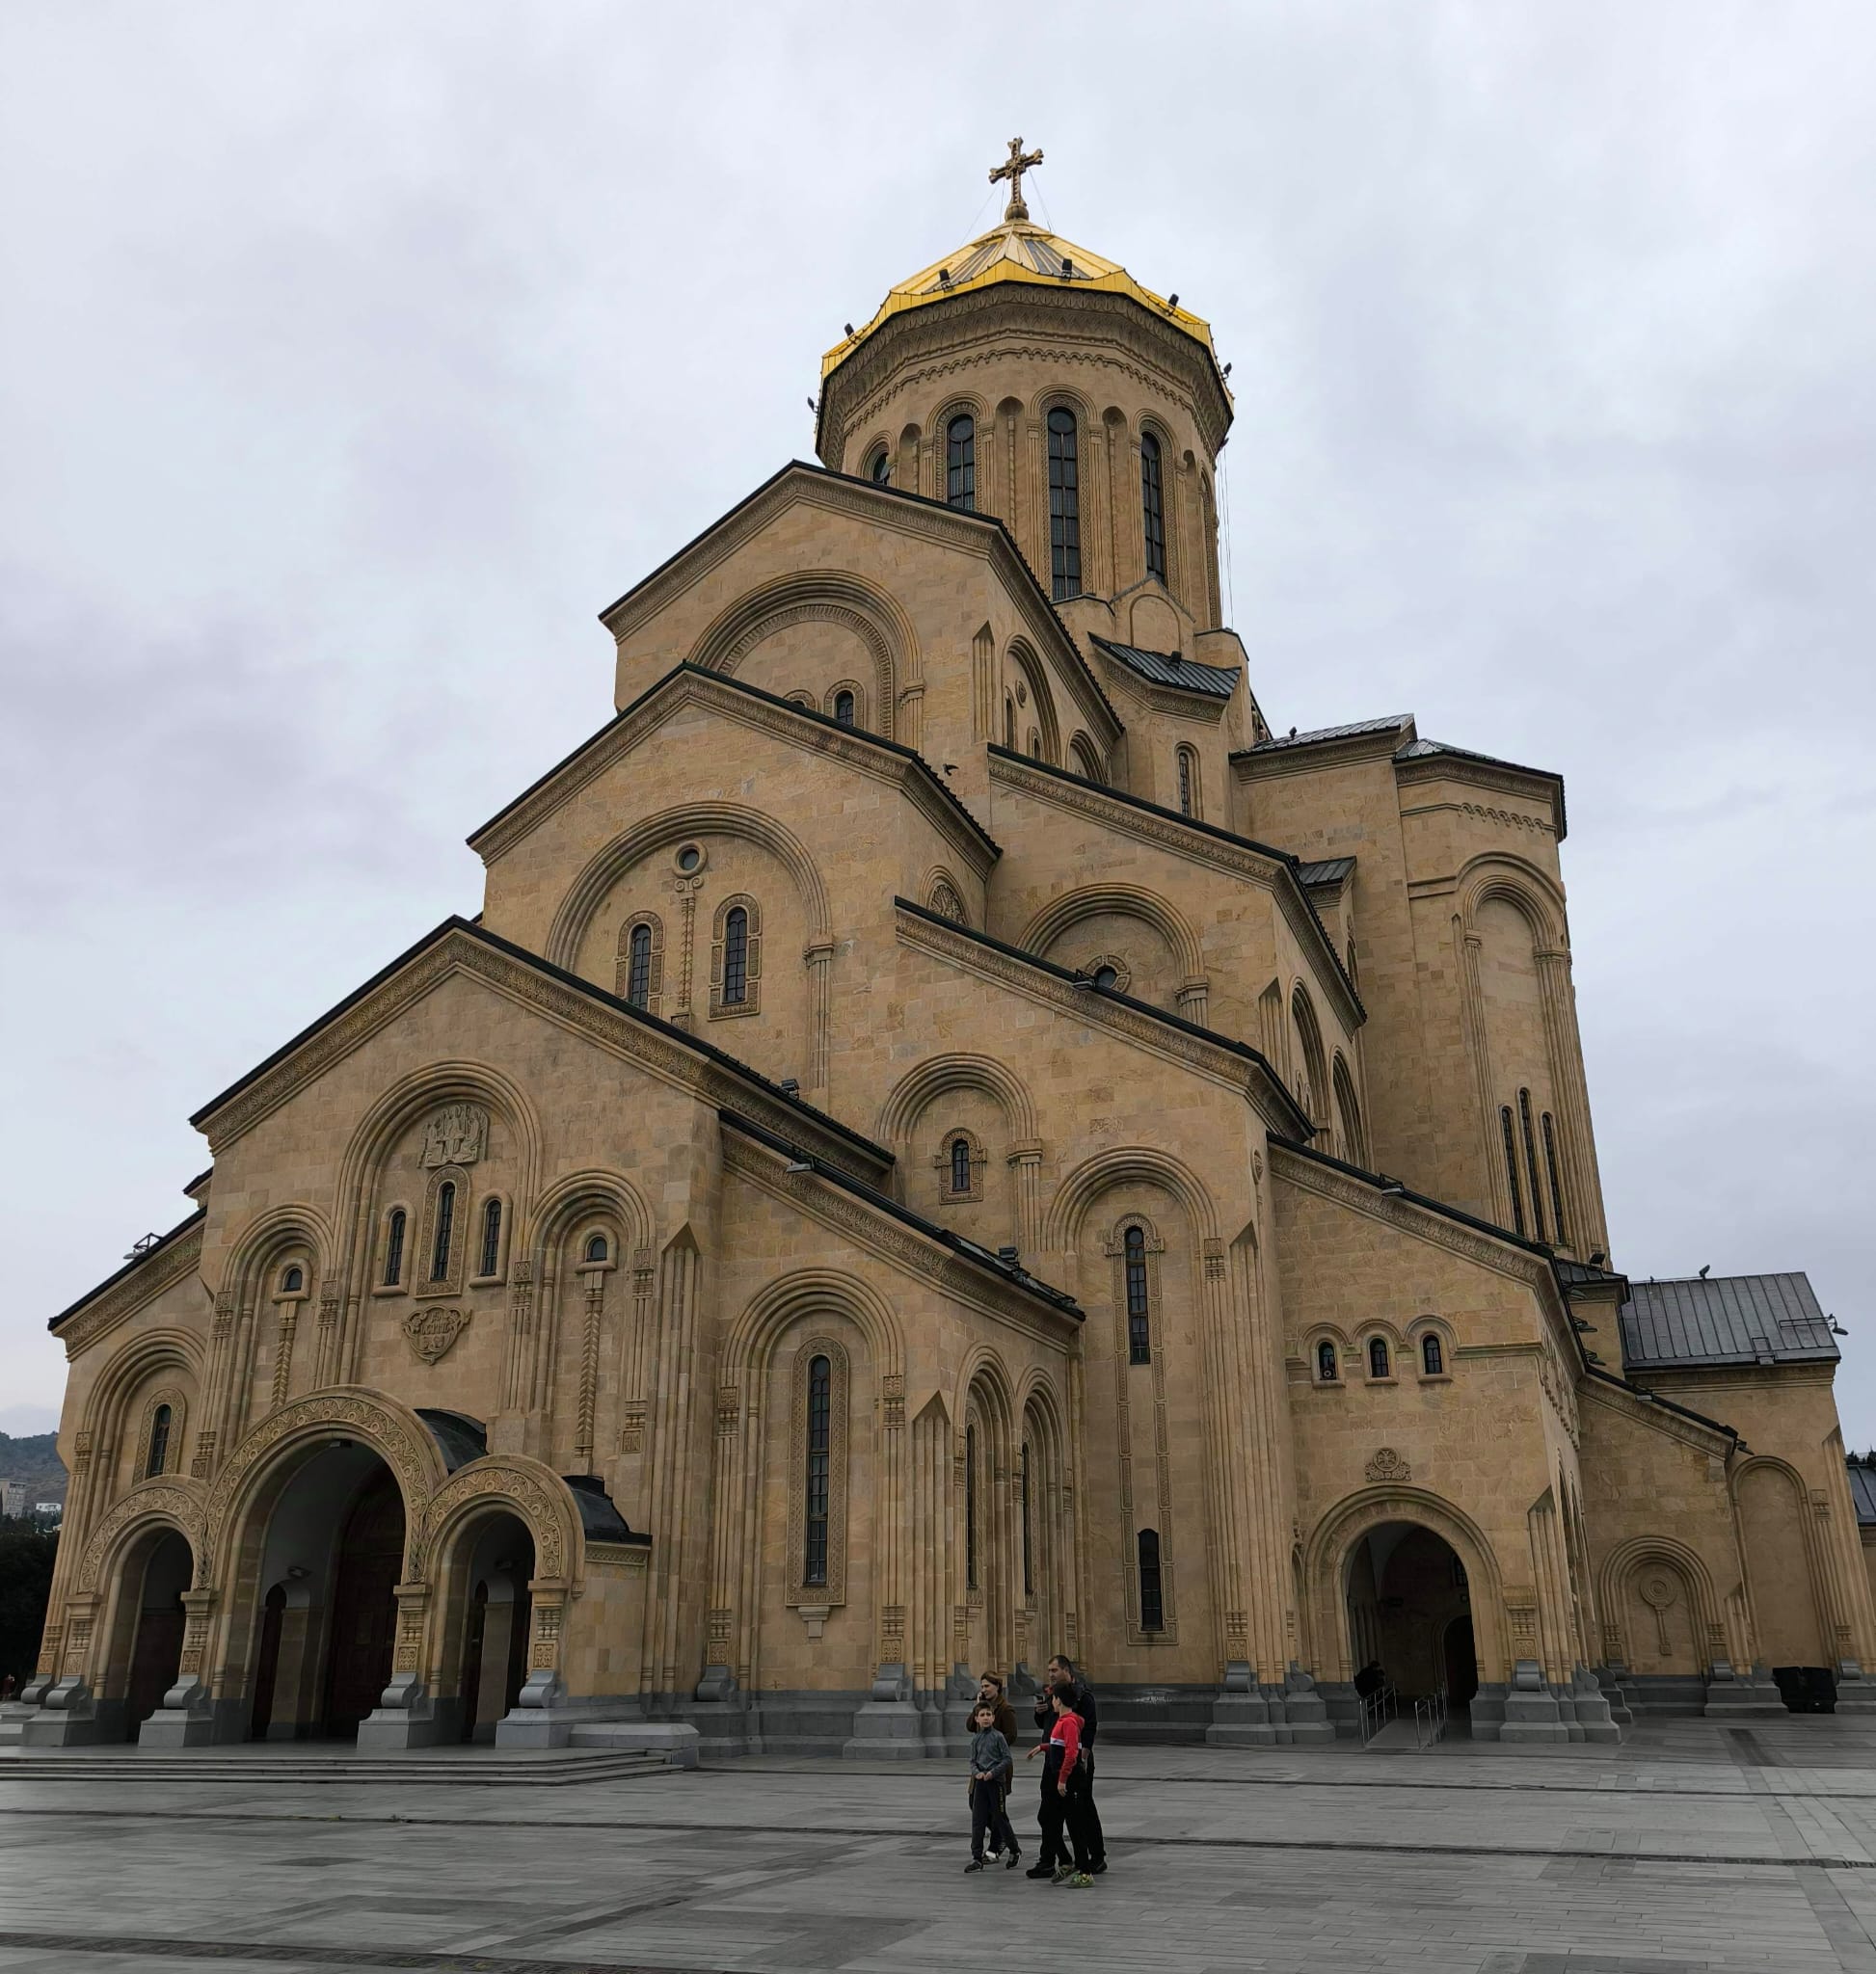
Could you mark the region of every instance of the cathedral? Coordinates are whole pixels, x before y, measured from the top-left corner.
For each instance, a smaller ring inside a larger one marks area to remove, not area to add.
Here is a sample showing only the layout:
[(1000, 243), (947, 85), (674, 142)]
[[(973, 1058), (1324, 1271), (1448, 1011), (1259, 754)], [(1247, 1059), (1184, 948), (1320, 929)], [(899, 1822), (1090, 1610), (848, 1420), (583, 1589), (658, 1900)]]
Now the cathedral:
[(981, 1668), (1025, 1691), (1053, 1652), (1085, 1664), (1110, 1734), (1260, 1747), (1353, 1737), (1377, 1682), (1485, 1741), (1611, 1741), (1647, 1713), (1773, 1714), (1807, 1693), (1875, 1711), (1876, 1609), (1834, 1402), (1835, 1333), (1802, 1274), (1631, 1281), (1609, 1243), (1572, 990), (1560, 774), (1423, 734), (1407, 713), (1303, 732), (1273, 723), (1220, 600), (1217, 472), (1234, 405), (1205, 320), (1030, 218), (1020, 141), (999, 171), (1004, 222), (902, 281), (821, 360), (815, 464), (790, 463), (605, 608), (616, 711), (468, 838), (485, 868), (480, 911), (445, 920), (195, 1113), (208, 1151), (188, 1216), (51, 1322), (69, 1359), (60, 1444), (72, 1482), (39, 1668), (0, 1730), (30, 1747), (354, 1739), (363, 1747), (628, 1746), (918, 1758), (953, 1751)]

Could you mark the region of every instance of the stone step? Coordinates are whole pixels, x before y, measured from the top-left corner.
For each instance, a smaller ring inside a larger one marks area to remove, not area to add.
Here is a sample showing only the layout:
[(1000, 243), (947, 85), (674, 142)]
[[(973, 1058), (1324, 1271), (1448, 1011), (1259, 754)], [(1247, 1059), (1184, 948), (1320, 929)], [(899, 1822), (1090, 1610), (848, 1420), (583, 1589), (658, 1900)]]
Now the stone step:
[(492, 1749), (408, 1750), (386, 1755), (243, 1753), (208, 1748), (187, 1751), (79, 1748), (16, 1752), (0, 1748), (0, 1780), (149, 1781), (273, 1786), (284, 1783), (418, 1783), (447, 1786), (562, 1786), (677, 1773), (679, 1764), (666, 1750), (642, 1745), (519, 1754)]

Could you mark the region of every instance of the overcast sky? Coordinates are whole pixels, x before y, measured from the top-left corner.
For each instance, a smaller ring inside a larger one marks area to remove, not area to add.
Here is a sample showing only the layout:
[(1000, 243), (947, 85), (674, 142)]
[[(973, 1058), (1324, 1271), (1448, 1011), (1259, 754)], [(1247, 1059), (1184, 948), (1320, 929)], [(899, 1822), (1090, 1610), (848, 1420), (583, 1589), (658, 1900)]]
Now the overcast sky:
[(1837, 1396), (1851, 1442), (1876, 1441), (1876, 1306), (1868, 1293), (1876, 840), (1876, 18), (1866, 5), (1483, 4), (696, 6), (11, 1), (0, 13), (0, 772), (6, 841), (0, 1112), (9, 1280), (0, 1314), (0, 1429), (43, 1429), (63, 1380), (43, 1321), (189, 1209), (178, 1188), (209, 1160), (186, 1115), (443, 917), (481, 901), (466, 833), (610, 714), (611, 645), (593, 613), (811, 440), (817, 357), (891, 284), (996, 220), (985, 173), (1016, 131), (1048, 154), (1031, 193), (1038, 216), (1210, 318), (1239, 398), (1227, 462), (1230, 593), (1265, 711), (1279, 729), (1411, 709), (1423, 733), (1564, 773), (1576, 987), (1617, 1263), (1636, 1274), (1804, 1268), (1850, 1330)]

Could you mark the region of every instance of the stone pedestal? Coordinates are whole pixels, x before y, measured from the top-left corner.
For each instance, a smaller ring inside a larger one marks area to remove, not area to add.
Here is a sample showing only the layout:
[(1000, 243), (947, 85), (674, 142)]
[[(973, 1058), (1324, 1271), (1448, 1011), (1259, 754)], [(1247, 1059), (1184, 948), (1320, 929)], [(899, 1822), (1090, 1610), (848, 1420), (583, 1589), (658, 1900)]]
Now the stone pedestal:
[(1606, 1744), (1620, 1743), (1622, 1738), (1621, 1729), (1595, 1677), (1580, 1664), (1574, 1670), (1567, 1697), (1560, 1697), (1560, 1711), (1567, 1710), (1573, 1717), (1569, 1722), (1571, 1740)]
[(1737, 1673), (1728, 1661), (1715, 1661), (1709, 1671), (1703, 1714), (1706, 1718), (1726, 1720), (1782, 1717), (1786, 1712), (1782, 1694), (1764, 1666), (1755, 1666), (1746, 1674)]
[(921, 1712), (913, 1703), (911, 1681), (903, 1663), (888, 1662), (879, 1665), (868, 1698), (854, 1712), (852, 1736), (844, 1744), (843, 1754), (848, 1759), (925, 1760), (928, 1753)]
[(1283, 1714), (1280, 1699), (1273, 1704), (1271, 1696), (1254, 1683), (1251, 1667), (1245, 1662), (1229, 1662), (1226, 1667), (1224, 1679), (1212, 1708), (1212, 1720), (1205, 1731), (1205, 1745), (1226, 1747), (1275, 1746), (1281, 1737), (1277, 1723)]
[(394, 1675), (372, 1714), (360, 1723), (357, 1744), (362, 1751), (394, 1750), (434, 1745), (438, 1737), (438, 1723), (425, 1686), (415, 1674)]
[(1505, 1694), (1503, 1722), (1498, 1738), (1505, 1743), (1568, 1743), (1571, 1737), (1555, 1694), (1544, 1682), (1541, 1667), (1536, 1661), (1522, 1660), (1515, 1663), (1513, 1680)]
[(214, 1719), (208, 1689), (194, 1678), (179, 1682), (165, 1694), (160, 1706), (143, 1723), (137, 1737), (140, 1747), (177, 1748), (208, 1745), (214, 1738)]
[(1289, 1742), (1302, 1746), (1325, 1746), (1332, 1744), (1336, 1736), (1324, 1697), (1317, 1690), (1313, 1677), (1292, 1662), (1281, 1692), (1281, 1712)]
[(96, 1744), (101, 1735), (93, 1695), (82, 1679), (72, 1675), (43, 1684), (42, 1697), (32, 1718), (22, 1723), (20, 1744), (29, 1747), (88, 1746)]
[(1836, 1713), (1855, 1716), (1876, 1714), (1876, 1682), (1866, 1678), (1859, 1661), (1841, 1660), (1836, 1669)]

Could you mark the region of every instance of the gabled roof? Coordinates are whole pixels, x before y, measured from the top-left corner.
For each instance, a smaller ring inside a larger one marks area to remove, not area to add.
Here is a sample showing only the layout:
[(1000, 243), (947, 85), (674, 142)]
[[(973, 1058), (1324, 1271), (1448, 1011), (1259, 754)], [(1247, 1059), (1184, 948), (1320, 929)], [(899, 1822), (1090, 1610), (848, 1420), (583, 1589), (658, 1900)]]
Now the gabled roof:
[(1405, 763), (1446, 757), (1551, 784), (1555, 791), (1557, 840), (1561, 841), (1568, 834), (1564, 778), (1554, 771), (1530, 766), (1446, 743), (1418, 737), (1396, 752), (1396, 762)]
[(680, 680), (698, 680), (789, 715), (844, 742), (862, 742), (903, 763), (982, 846), (988, 862), (1002, 855), (1000, 846), (924, 758), (913, 749), (861, 728), (845, 726), (831, 717), (739, 680), (685, 661), (672, 668), (613, 717), (478, 827), (465, 840), (473, 848), (539, 793), (586, 760), (611, 736)]
[(1339, 884), (1353, 872), (1356, 861), (1353, 855), (1299, 863), (1296, 871), (1299, 882), (1305, 886), (1326, 886)]
[(1629, 1296), (1619, 1311), (1624, 1366), (1630, 1371), (1702, 1366), (1837, 1362), (1840, 1356), (1827, 1318), (1803, 1271), (1778, 1274), (1631, 1281)]
[(710, 541), (726, 530), (791, 476), (891, 504), (895, 502), (942, 521), (943, 525), (983, 532), (980, 538), (996, 545), (1015, 579), (1021, 584), (1038, 623), (1049, 625), (1059, 644), (1055, 655), (1073, 669), (1076, 677), (1087, 687), (1118, 735), (1126, 727), (1057, 608), (1048, 588), (1041, 583), (1006, 524), (1000, 518), (978, 510), (954, 508), (945, 501), (840, 472), (812, 462), (790, 461), (704, 528), (599, 613), (600, 621), (618, 635), (613, 620), (628, 605)]
[(1876, 1526), (1876, 1471), (1853, 1457), (1847, 1461), (1847, 1475), (1858, 1522), (1861, 1527)]
[(1073, 1296), (1038, 1279), (1019, 1265), (925, 1217), (880, 1190), (817, 1160), (780, 1134), (766, 1130), (729, 1108), (721, 1108), (717, 1114), (724, 1125), (806, 1166), (818, 1177), (945, 1247), (967, 1262), (1080, 1321), (1085, 1316)]
[(48, 1320), (47, 1328), (56, 1331), (59, 1326), (109, 1290), (146, 1267), (182, 1237), (201, 1225), (205, 1219), (206, 1208), (200, 1207), (169, 1230), (130, 1256), (123, 1266), (100, 1281), (58, 1314)]
[(453, 915), (200, 1109), (189, 1120), (200, 1131), (235, 1099), (314, 1041), (347, 1014), (444, 941), (458, 937), (528, 968), (615, 1016), (622, 1016), (728, 1072), (753, 1096), (861, 1153), (873, 1168), (884, 1172), (894, 1164), (893, 1154), (710, 1042), (633, 1005), (619, 997), (468, 920)]
[(1261, 758), (1298, 748), (1369, 734), (1398, 732), (1409, 725), (1412, 717), (1409, 713), (1377, 718), (1270, 737), (1239, 752), (1233, 758)]
[(1227, 701), (1244, 675), (1241, 667), (1214, 667), (1172, 654), (1163, 654), (1091, 635), (1090, 642), (1140, 678), (1152, 683), (1198, 693)]

